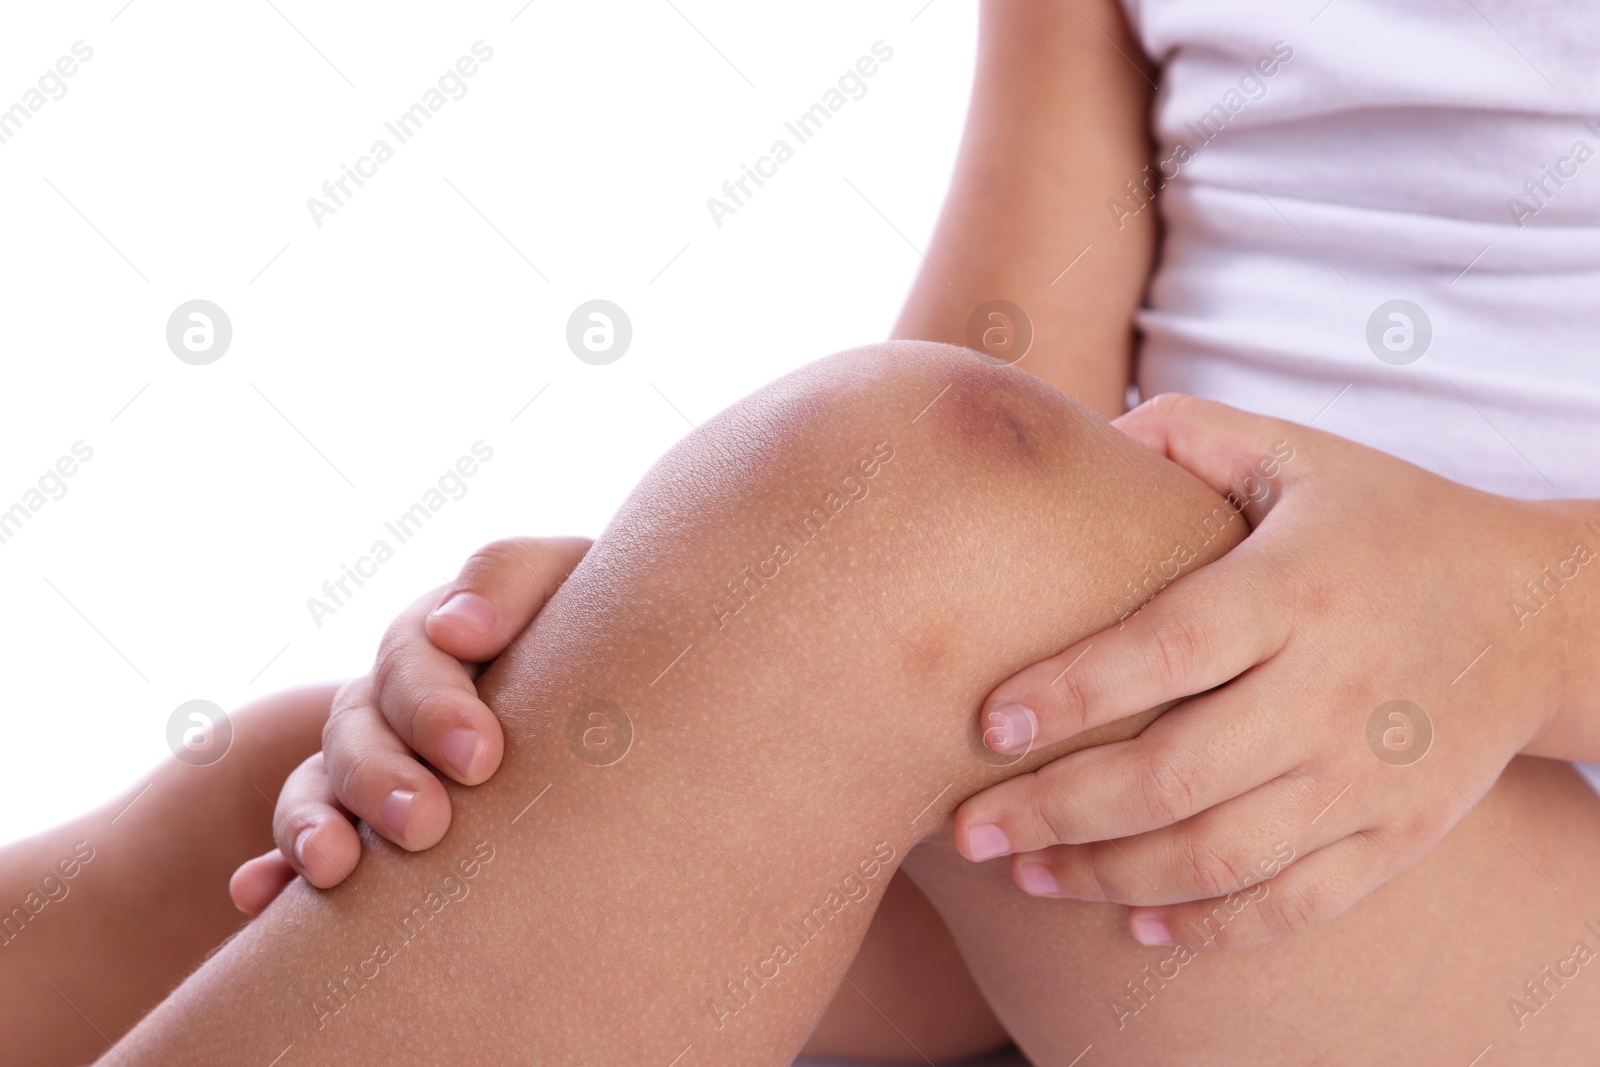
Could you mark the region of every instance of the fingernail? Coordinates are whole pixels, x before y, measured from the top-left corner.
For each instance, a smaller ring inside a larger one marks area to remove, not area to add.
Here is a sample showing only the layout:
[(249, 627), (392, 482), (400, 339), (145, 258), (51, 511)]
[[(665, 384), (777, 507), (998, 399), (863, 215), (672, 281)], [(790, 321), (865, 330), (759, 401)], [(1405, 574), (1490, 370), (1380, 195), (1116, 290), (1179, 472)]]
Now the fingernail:
[(1027, 893), (1037, 896), (1056, 895), (1059, 891), (1059, 884), (1052, 871), (1044, 864), (1036, 862), (1020, 864), (1017, 871), (1017, 880), (1021, 888)]
[(480, 735), (476, 730), (465, 728), (455, 728), (446, 733), (440, 742), (441, 752), (445, 760), (459, 776), (465, 778), (472, 777), (472, 767), (478, 748)]
[(989, 714), (989, 727), (984, 733), (985, 742), (996, 751), (1007, 754), (1025, 751), (1031, 746), (1037, 734), (1037, 718), (1031, 710), (1019, 704), (1008, 703), (997, 706)]
[(310, 827), (301, 831), (294, 841), (293, 849), (296, 860), (303, 870), (306, 865), (305, 856), (309, 840), (314, 833), (315, 827)]
[(1165, 921), (1155, 915), (1143, 914), (1136, 914), (1131, 917), (1130, 925), (1134, 937), (1139, 943), (1152, 946), (1161, 945), (1171, 945), (1173, 941)]
[(461, 591), (453, 594), (431, 613), (431, 617), (452, 620), (479, 634), (487, 634), (494, 628), (496, 614), (493, 604), (485, 598), (470, 592)]
[(416, 791), (404, 790), (395, 790), (386, 796), (380, 806), (380, 816), (384, 824), (396, 837), (404, 838), (411, 804), (416, 795)]
[(983, 861), (1007, 854), (1012, 851), (1008, 837), (1001, 828), (994, 824), (980, 824), (969, 828), (966, 837), (968, 850), (971, 860), (975, 862)]

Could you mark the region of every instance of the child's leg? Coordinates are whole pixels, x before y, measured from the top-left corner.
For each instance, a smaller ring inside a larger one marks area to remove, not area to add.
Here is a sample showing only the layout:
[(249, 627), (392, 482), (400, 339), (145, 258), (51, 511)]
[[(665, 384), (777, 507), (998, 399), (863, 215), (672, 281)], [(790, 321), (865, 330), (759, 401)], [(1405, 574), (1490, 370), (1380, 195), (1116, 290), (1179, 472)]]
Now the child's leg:
[[(970, 793), (1077, 745), (1129, 734), (1146, 715), (1007, 766), (982, 745), (976, 711), (984, 694), (1005, 676), (1103, 625), (1119, 589), (1223, 503), (1199, 482), (1088, 417), (1042, 381), (946, 346), (898, 344), (836, 356), (777, 383), (699, 429), (656, 467), (537, 620), (485, 677), (481, 689), (506, 726), (506, 759), (494, 780), (469, 791), (452, 789), (456, 818), (440, 846), (415, 856), (371, 840), (355, 884), (318, 895), (296, 884), (137, 1027), (107, 1063), (271, 1062), (360, 1064), (434, 1060), (548, 1063), (787, 1064), (819, 1020), (899, 862), (917, 841), (946, 836), (949, 812)], [(1197, 549), (1203, 562), (1237, 539), (1237, 525)]]
[[(238, 863), (271, 847), (272, 804), (289, 769), (317, 749), (335, 686), (323, 685), (276, 693), (230, 713), (235, 735), (226, 758), (205, 768), (170, 760), (101, 809), (0, 850), (0, 1031), (8, 1035), (6, 1060), (39, 1065), (84, 1063), (122, 1035), (245, 922), (228, 898), (227, 879)], [(1005, 1035), (968, 975), (943, 924), (919, 891), (900, 876), (873, 923), (846, 984), (826, 1013), (807, 1052), (849, 1058), (892, 1059), (925, 1047), (948, 1059), (1003, 1044)], [(898, 1030), (869, 1005), (880, 1004), (897, 1020)]]
[[(1273, 890), (1257, 904), (1242, 896), (1202, 928), (1173, 932), (1197, 950), (1139, 946), (1128, 936), (1126, 907), (1028, 897), (1014, 886), (1005, 859), (974, 866), (938, 841), (917, 848), (905, 867), (941, 910), (989, 1000), (1029, 1058), (1040, 1067), (1069, 1064), (1092, 1045), (1080, 1064), (1203, 1067), (1257, 1064), (1352, 1067), (1594, 1064), (1600, 1038), (1600, 802), (1569, 764), (1520, 757), (1436, 849), (1339, 919), (1262, 947), (1206, 951), (1203, 942), (1227, 934), (1229, 925), (1261, 922)], [(1294, 844), (1294, 824), (1315, 818), (1339, 788), (1308, 792), (1303, 807), (1285, 812), (1285, 841)]]
[(234, 739), (224, 758), (205, 767), (169, 760), (103, 808), (0, 850), (0, 1032), (6, 1033), (5, 1062), (78, 1064), (92, 1059), (155, 1005), (244, 921), (229, 899), (228, 877), (239, 863), (271, 847), (271, 817), (278, 790), (289, 771), (317, 748), (335, 686), (317, 686), (273, 695), (230, 713)]
[(960, 1060), (1005, 1046), (1010, 1040), (967, 969), (944, 922), (927, 898), (904, 873), (894, 874), (845, 979), (805, 1045), (805, 1056), (886, 1063), (925, 1064), (924, 1055), (942, 1063)]

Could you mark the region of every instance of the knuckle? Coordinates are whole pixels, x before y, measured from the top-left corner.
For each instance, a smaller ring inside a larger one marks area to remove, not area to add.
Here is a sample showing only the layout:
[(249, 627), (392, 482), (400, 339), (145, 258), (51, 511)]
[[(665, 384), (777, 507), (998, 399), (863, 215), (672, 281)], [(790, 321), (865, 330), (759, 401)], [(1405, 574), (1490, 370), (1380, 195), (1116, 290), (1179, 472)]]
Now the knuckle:
[(385, 716), (398, 731), (404, 734), (409, 743), (414, 743), (415, 736), (430, 731), (439, 732), (459, 719), (459, 692), (447, 686), (437, 685), (427, 685), (417, 689), (411, 696), (410, 713), (406, 723), (395, 724), (395, 716), (385, 710)]
[(1061, 723), (1073, 733), (1081, 732), (1089, 721), (1090, 709), (1089, 672), (1068, 667), (1051, 687), (1055, 692), (1054, 706)]
[(1203, 899), (1223, 898), (1241, 890), (1246, 880), (1242, 867), (1232, 861), (1225, 850), (1189, 835), (1181, 835), (1175, 862), (1179, 877), (1183, 884), (1197, 891)]
[(1137, 779), (1137, 794), (1145, 815), (1157, 820), (1161, 826), (1171, 825), (1189, 817), (1195, 810), (1196, 802), (1193, 781), (1194, 772), (1189, 758), (1168, 747), (1163, 747), (1144, 762)]
[(1128, 903), (1115, 873), (1107, 870), (1108, 860), (1104, 845), (1096, 843), (1080, 846), (1057, 846), (1039, 851), (1038, 857), (1055, 876), (1063, 896), (1072, 899), (1092, 903)]
[(342, 738), (346, 735), (353, 722), (352, 715), (361, 702), (356, 699), (344, 700), (342, 690), (340, 697), (335, 699), (330, 708), (329, 714), (323, 725), (321, 733), (322, 750), (326, 752), (338, 752)]
[[(1101, 848), (1093, 848), (1086, 855), (1086, 862), (1081, 864), (1084, 896), (1087, 901), (1122, 904), (1131, 904), (1135, 903), (1122, 881), (1107, 869), (1107, 852)], [(1064, 876), (1058, 875), (1062, 884), (1066, 884)]]
[(1286, 884), (1274, 886), (1275, 891), (1260, 903), (1260, 913), (1264, 927), (1272, 938), (1284, 938), (1308, 929), (1320, 922), (1329, 905), (1325, 891), (1310, 882), (1290, 880)]
[(1311, 618), (1323, 618), (1336, 609), (1341, 597), (1341, 590), (1338, 584), (1320, 576), (1320, 568), (1308, 566), (1303, 568), (1307, 573), (1299, 577), (1295, 584), (1294, 592), (1300, 607), (1299, 613)]
[(1149, 646), (1149, 666), (1155, 681), (1164, 688), (1180, 685), (1189, 680), (1202, 660), (1207, 647), (1205, 631), (1192, 616), (1180, 615), (1164, 619), (1153, 629)]
[(386, 711), (411, 684), (411, 672), (417, 660), (412, 643), (408, 641), (386, 641), (381, 649), (375, 662), (372, 674), (372, 688), (376, 703)]
[(359, 751), (350, 754), (341, 763), (337, 775), (332, 778), (335, 794), (348, 805), (359, 800), (363, 793), (372, 791), (381, 772), (379, 763), (370, 752)]
[(1033, 820), (1051, 844), (1073, 844), (1079, 841), (1078, 829), (1073, 820), (1069, 807), (1050, 786), (1035, 790), (1031, 807)]
[(281, 794), (275, 804), (273, 816), (273, 839), (280, 844), (292, 841), (294, 828), (296, 824), (300, 806)]
[(358, 714), (356, 709), (348, 709), (344, 714), (330, 718), (323, 731), (322, 753), (326, 756), (323, 774), (330, 779), (347, 765), (352, 757), (366, 748), (371, 735), (370, 719), (366, 715)]
[(536, 554), (539, 544), (536, 539), (525, 537), (512, 537), (491, 542), (479, 548), (469, 557), (461, 572), (462, 586), (472, 587), (477, 582), (503, 580), (508, 573), (527, 570), (529, 559)]
[(366, 675), (346, 682), (336, 692), (330, 704), (328, 721), (348, 714), (351, 709), (367, 702), (371, 692), (371, 679)]
[(1176, 408), (1185, 402), (1193, 399), (1189, 395), (1177, 392), (1163, 392), (1145, 401), (1140, 407), (1147, 408), (1154, 416), (1167, 417), (1171, 416)]

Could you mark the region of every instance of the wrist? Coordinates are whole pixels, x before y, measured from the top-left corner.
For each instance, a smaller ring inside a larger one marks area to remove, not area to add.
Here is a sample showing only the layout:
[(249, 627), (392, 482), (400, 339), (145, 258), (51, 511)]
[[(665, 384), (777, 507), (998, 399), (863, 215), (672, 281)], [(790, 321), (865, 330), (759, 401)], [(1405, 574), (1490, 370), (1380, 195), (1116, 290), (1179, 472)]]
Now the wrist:
[(1542, 707), (1540, 729), (1523, 751), (1528, 754), (1567, 759), (1600, 760), (1600, 606), (1600, 501), (1563, 500), (1524, 503), (1534, 534), (1519, 554), (1514, 587), (1506, 609), (1512, 628), (1507, 650), (1528, 659), (1543, 678), (1537, 694), (1527, 694)]

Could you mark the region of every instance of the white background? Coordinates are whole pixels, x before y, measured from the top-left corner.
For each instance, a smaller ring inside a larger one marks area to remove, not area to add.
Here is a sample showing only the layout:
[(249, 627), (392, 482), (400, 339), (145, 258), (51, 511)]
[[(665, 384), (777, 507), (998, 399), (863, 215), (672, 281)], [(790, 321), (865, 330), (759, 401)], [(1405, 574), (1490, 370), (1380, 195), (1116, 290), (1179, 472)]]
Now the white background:
[[(691, 0), (593, 4), (338, 5), (104, 0), (78, 5), (12, 5), (0, 36), (0, 109), (12, 106), (80, 39), (94, 55), (0, 150), (0, 354), (0, 510), (11, 507), (80, 439), (94, 454), (0, 551), (5, 774), (0, 775), (0, 842), (16, 839), (105, 802), (167, 755), (165, 723), (176, 706), (197, 697), (229, 707), (276, 689), (363, 672), (385, 623), (417, 594), (447, 578), (478, 543), (514, 533), (596, 533), (646, 467), (686, 430), (770, 379), (819, 355), (884, 337), (920, 261), (955, 154), (972, 73), (975, 9), (951, 0), (775, 6)], [(480, 438), (495, 457), (320, 630), (305, 605)], [(719, 230), (704, 202), (779, 137), (880, 39), (894, 57)], [(593, 297), (619, 303), (633, 320), (633, 345), (616, 364), (581, 363), (564, 343), (569, 313)], [(196, 297), (220, 304), (233, 322), (232, 347), (211, 366), (186, 365), (166, 347), (166, 321), (177, 306)], [(481, 38), (495, 54), (408, 144), (383, 130)], [(382, 136), (396, 155), (318, 229), (305, 203)]]

